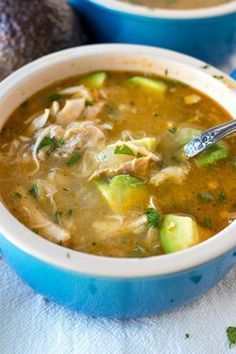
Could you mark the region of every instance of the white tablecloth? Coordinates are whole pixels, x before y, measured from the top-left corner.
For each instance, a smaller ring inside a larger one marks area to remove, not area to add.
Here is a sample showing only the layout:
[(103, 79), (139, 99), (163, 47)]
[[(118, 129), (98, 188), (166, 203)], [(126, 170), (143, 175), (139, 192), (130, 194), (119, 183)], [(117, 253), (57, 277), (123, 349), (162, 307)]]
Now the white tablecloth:
[[(200, 298), (191, 304), (183, 307), (169, 314), (135, 320), (116, 320), (96, 319), (78, 314), (65, 309), (44, 299), (34, 292), (17, 277), (2, 258), (0, 264), (0, 354), (111, 354), (200, 354), (213, 354), (236, 353), (236, 347), (230, 351), (227, 340), (226, 332), (227, 326), (236, 326), (236, 269), (232, 270), (230, 274), (208, 294)], [(224, 70), (229, 72), (236, 64), (236, 58), (232, 58), (229, 65), (225, 66)], [(184, 338), (186, 333), (190, 335), (188, 339)]]

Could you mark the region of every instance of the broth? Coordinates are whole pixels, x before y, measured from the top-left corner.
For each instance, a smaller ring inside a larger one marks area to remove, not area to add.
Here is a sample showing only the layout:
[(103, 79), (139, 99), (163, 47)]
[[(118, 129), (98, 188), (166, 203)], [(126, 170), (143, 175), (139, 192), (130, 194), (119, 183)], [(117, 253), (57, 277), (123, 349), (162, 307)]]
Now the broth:
[(131, 3), (131, 4), (143, 6), (151, 8), (173, 9), (183, 10), (186, 9), (197, 9), (202, 8), (211, 7), (224, 4), (229, 2), (233, 0), (122, 0), (120, 1)]
[(216, 103), (203, 94), (179, 81), (142, 74), (109, 72), (73, 78), (56, 84), (36, 94), (21, 105), (12, 115), (0, 133), (0, 192), (8, 208), (16, 218), (36, 233), (54, 242), (82, 252), (115, 257), (143, 257), (178, 251), (203, 241), (226, 227), (233, 218), (236, 207), (236, 148), (235, 139), (231, 137), (194, 159), (187, 160), (182, 151), (183, 145), (202, 130), (211, 126), (228, 121), (231, 117)]

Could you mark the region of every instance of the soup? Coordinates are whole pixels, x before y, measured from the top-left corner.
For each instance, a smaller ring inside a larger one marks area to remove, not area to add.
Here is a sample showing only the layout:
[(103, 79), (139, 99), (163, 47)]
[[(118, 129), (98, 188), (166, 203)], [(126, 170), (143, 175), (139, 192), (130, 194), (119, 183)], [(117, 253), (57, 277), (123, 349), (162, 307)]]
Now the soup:
[(179, 251), (204, 241), (227, 226), (234, 217), (236, 206), (236, 145), (233, 137), (218, 143), (194, 159), (187, 159), (182, 148), (192, 138), (205, 128), (227, 121), (231, 118), (220, 106), (200, 92), (178, 81), (162, 77), (149, 76), (142, 73), (98, 72), (60, 82), (38, 93), (22, 104), (12, 115), (0, 134), (0, 191), (5, 203), (14, 216), (34, 232), (51, 241), (82, 252), (115, 257), (146, 257)]
[(174, 9), (197, 9), (202, 8), (211, 7), (224, 4), (229, 2), (233, 0), (122, 0), (120, 1), (131, 3), (131, 4), (143, 6), (153, 8)]

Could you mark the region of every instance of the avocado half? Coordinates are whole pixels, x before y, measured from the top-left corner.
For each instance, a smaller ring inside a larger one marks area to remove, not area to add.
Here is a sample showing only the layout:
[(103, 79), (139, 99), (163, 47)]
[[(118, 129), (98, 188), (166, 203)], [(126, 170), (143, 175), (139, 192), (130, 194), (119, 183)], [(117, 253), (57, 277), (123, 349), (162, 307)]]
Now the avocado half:
[(29, 62), (43, 55), (59, 50), (87, 43), (87, 37), (83, 30), (79, 19), (71, 7), (63, 0), (0, 0), (0, 80), (1, 80), (16, 69)]

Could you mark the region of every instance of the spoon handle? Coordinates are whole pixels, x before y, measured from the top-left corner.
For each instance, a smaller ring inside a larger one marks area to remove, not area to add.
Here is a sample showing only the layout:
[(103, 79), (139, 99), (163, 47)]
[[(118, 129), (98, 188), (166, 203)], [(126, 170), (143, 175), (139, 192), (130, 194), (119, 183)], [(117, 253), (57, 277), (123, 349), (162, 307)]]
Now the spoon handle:
[(185, 154), (189, 157), (193, 157), (223, 138), (235, 132), (236, 132), (236, 119), (221, 125), (219, 125), (204, 131), (204, 132), (197, 136), (184, 146), (184, 150)]

